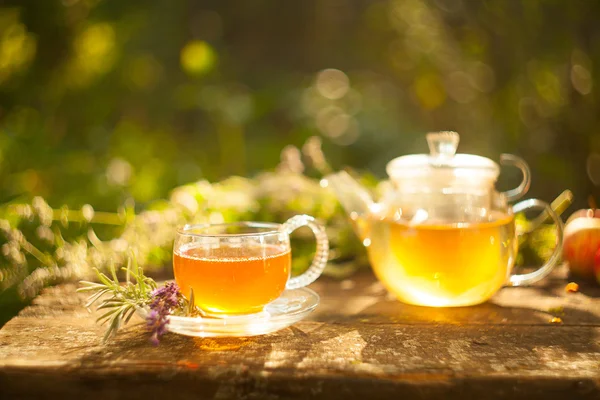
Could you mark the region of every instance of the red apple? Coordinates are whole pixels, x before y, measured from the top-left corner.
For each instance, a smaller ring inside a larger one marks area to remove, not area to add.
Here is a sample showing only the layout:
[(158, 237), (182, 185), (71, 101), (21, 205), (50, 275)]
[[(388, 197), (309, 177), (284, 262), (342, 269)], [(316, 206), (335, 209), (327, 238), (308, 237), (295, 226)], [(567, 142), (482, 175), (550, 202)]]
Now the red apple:
[(564, 230), (563, 259), (568, 262), (570, 270), (574, 275), (585, 278), (593, 279), (599, 268), (595, 260), (597, 252), (600, 248), (600, 210), (587, 209), (576, 211), (567, 221)]

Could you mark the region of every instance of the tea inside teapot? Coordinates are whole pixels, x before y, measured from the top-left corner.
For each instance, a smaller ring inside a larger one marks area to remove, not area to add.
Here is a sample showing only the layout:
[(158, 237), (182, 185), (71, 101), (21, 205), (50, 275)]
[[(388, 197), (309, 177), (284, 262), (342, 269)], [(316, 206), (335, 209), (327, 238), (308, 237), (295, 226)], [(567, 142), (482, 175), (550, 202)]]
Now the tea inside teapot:
[[(366, 240), (369, 247), (369, 258), (376, 274), (385, 285), (403, 301), (412, 304), (435, 306), (458, 306), (476, 304), (491, 297), (506, 281), (511, 271), (517, 251), (513, 216), (509, 213), (498, 211), (491, 211), (479, 222), (454, 223), (443, 220), (428, 220), (416, 223), (407, 221), (367, 216), (365, 221), (359, 221), (366, 225)], [(415, 217), (419, 218), (418, 211)]]

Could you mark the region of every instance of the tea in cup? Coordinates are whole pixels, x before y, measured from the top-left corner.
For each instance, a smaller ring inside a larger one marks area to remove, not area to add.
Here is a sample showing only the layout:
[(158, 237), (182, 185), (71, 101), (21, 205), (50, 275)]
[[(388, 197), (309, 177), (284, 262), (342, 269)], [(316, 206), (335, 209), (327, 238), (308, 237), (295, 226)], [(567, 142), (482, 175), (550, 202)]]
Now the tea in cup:
[[(195, 305), (208, 314), (216, 316), (250, 314), (261, 312), (266, 305), (279, 297), (285, 289), (294, 289), (307, 286), (318, 278), (326, 265), (328, 257), (328, 240), (323, 226), (307, 215), (299, 215), (291, 218), (283, 224), (254, 222), (245, 222), (218, 224), (187, 225), (178, 231), (174, 246), (173, 264), (175, 279), (181, 290), (186, 296), (193, 292)], [(289, 235), (296, 229), (306, 225), (313, 231), (317, 242), (317, 250), (312, 264), (301, 276), (291, 277), (291, 252)]]

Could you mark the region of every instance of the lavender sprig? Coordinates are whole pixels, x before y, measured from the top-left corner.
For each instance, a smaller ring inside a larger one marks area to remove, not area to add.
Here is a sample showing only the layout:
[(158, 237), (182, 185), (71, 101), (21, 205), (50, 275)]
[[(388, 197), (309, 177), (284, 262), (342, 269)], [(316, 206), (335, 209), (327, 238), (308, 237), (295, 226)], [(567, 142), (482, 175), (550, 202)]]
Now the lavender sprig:
[(147, 327), (152, 332), (150, 340), (154, 345), (159, 345), (159, 337), (168, 332), (166, 327), (169, 322), (168, 317), (176, 308), (184, 306), (185, 299), (181, 295), (178, 287), (176, 283), (167, 283), (166, 285), (153, 291), (151, 295), (150, 311), (146, 317)]

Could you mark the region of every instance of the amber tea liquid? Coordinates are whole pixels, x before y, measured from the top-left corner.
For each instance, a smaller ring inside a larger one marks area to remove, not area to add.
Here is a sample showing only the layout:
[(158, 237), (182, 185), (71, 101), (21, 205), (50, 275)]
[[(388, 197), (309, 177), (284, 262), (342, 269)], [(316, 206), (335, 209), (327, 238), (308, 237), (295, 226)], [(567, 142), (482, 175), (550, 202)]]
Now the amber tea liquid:
[(260, 312), (265, 305), (279, 297), (283, 291), (290, 274), (291, 256), (289, 248), (276, 245), (250, 246), (235, 247), (223, 245), (217, 248), (203, 247), (183, 247), (174, 253), (173, 263), (175, 279), (182, 292), (187, 296), (193, 287), (196, 306), (211, 313), (242, 314)]
[(480, 303), (488, 299), (506, 283), (512, 268), (517, 249), (512, 215), (492, 213), (484, 221), (446, 224), (434, 221), (413, 226), (388, 220), (369, 221), (371, 241), (370, 258), (375, 272), (386, 287), (402, 301), (412, 304), (438, 307), (449, 306), (466, 306)]

